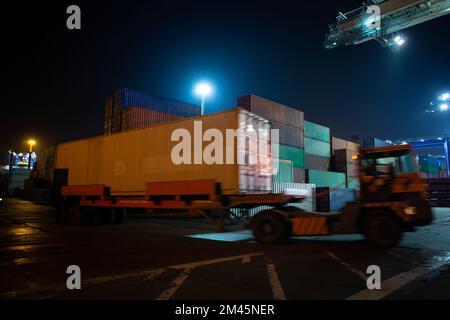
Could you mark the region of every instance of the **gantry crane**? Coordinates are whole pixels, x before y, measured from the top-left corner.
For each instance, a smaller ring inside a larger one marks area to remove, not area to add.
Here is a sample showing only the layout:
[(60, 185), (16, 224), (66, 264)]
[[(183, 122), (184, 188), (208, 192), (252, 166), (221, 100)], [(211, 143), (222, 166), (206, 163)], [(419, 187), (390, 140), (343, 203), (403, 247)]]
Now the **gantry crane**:
[(339, 12), (336, 23), (330, 26), (330, 30), (326, 37), (324, 44), (325, 48), (330, 49), (344, 45), (354, 45), (373, 40), (380, 42), (384, 47), (401, 46), (405, 41), (397, 32), (413, 26), (445, 15), (450, 13), (450, 0), (371, 0), (366, 2), (359, 8), (344, 14)]

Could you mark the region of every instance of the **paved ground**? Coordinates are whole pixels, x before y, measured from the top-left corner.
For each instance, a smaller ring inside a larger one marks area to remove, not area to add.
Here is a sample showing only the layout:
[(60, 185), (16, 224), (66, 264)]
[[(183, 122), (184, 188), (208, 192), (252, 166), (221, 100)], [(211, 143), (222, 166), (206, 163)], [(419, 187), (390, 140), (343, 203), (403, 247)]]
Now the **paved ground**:
[[(0, 208), (0, 299), (234, 299), (450, 299), (450, 209), (435, 209), (436, 222), (432, 225), (422, 228), (417, 233), (407, 233), (398, 247), (388, 250), (380, 250), (369, 245), (359, 236), (297, 238), (284, 245), (264, 246), (254, 242), (249, 232), (243, 230), (217, 235), (212, 226), (196, 219), (171, 219), (132, 217), (127, 224), (79, 228), (56, 226), (52, 220), (52, 208), (11, 199)], [(82, 275), (82, 290), (68, 290), (66, 286), (66, 270), (69, 265), (79, 265)], [(381, 268), (382, 290), (368, 290), (366, 284), (366, 270), (369, 265), (377, 265)]]

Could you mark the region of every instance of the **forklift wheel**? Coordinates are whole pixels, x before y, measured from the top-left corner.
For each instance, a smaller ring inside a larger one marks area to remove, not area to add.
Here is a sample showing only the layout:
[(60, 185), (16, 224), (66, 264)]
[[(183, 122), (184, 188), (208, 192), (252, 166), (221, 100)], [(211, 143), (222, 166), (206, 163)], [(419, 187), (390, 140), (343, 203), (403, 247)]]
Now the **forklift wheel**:
[(369, 242), (382, 247), (392, 247), (398, 244), (401, 239), (402, 233), (401, 227), (394, 217), (384, 214), (384, 212), (375, 212), (367, 217), (364, 224), (364, 234), (366, 238)]
[(257, 241), (262, 243), (269, 244), (280, 243), (286, 241), (289, 237), (290, 232), (289, 227), (289, 223), (279, 214), (275, 213), (270, 210), (266, 210), (261, 212), (254, 216), (251, 223), (252, 227), (253, 233)]

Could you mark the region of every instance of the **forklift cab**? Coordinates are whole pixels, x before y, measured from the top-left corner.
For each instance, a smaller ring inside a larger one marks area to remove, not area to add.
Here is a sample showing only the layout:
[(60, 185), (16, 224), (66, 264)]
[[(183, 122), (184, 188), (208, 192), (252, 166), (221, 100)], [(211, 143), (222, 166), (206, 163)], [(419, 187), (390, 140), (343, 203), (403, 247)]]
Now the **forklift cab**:
[(402, 145), (398, 146), (393, 146), (362, 149), (358, 157), (360, 168), (361, 196), (362, 200), (368, 202), (399, 201), (404, 200), (422, 199), (426, 197), (427, 185), (420, 177), (415, 153), (410, 145)]

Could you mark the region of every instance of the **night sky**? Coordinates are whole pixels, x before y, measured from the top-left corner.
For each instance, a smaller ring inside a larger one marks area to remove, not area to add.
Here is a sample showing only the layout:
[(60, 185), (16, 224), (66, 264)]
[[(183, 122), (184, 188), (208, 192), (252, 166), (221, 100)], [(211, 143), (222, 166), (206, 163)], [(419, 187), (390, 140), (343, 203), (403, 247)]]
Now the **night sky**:
[[(242, 94), (253, 93), (305, 111), (307, 119), (331, 127), (334, 135), (346, 138), (353, 136), (364, 137), (399, 138), (450, 134), (450, 113), (429, 115), (424, 112), (433, 96), (450, 89), (450, 15), (405, 30), (408, 41), (401, 51), (395, 52), (372, 41), (361, 45), (327, 50), (322, 47), (324, 36), (339, 11), (345, 12), (360, 6), (361, 0), (331, 1), (174, 1), (73, 1), (37, 1), (32, 4), (22, 2), (3, 12), (6, 20), (6, 44), (2, 47), (5, 54), (3, 71), (2, 112), (0, 119), (0, 162), (4, 162), (9, 148), (19, 151), (26, 150), (25, 139), (31, 136), (36, 138), (41, 146), (102, 133), (104, 100), (118, 88), (125, 87), (195, 103), (199, 101), (193, 94), (193, 84), (205, 78), (215, 85), (215, 96), (207, 102), (207, 113), (236, 107), (236, 98)], [(82, 13), (82, 28), (79, 32), (66, 29), (66, 7), (71, 4), (80, 5)]]

